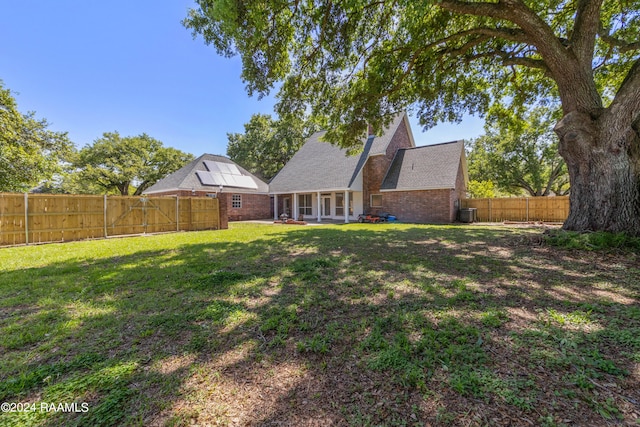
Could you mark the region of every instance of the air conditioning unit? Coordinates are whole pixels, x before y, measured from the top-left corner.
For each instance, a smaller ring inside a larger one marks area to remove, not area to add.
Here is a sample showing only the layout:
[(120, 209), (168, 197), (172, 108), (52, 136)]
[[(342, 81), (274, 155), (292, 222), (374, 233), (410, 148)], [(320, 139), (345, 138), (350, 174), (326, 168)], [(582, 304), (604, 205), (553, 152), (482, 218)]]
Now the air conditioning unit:
[(472, 223), (477, 221), (477, 209), (475, 208), (463, 208), (459, 210), (459, 218), (460, 222), (467, 223)]

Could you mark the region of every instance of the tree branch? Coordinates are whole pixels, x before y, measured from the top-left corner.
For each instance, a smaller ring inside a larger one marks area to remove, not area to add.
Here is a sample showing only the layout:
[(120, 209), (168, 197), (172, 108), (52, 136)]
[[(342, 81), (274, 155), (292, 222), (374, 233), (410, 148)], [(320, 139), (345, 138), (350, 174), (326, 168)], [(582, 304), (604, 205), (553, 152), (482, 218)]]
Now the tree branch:
[(510, 22), (519, 27), (525, 35), (522, 42), (534, 46), (547, 64), (551, 74), (556, 77), (560, 77), (566, 73), (571, 61), (567, 61), (567, 51), (564, 45), (554, 33), (552, 28), (537, 14), (528, 7), (520, 0), (501, 1), (497, 3), (475, 2), (471, 3), (458, 0), (441, 0), (437, 5), (443, 9), (459, 13), (482, 17), (489, 17)]
[(635, 50), (640, 50), (640, 41), (632, 42), (627, 42), (616, 38), (610, 34), (608, 29), (604, 28), (604, 26), (600, 22), (597, 34), (603, 41), (611, 46), (617, 47), (621, 53), (629, 52)]
[(550, 74), (550, 70), (546, 64), (545, 61), (526, 57), (507, 56), (503, 58), (503, 64), (506, 66), (518, 65), (523, 66), (530, 68), (536, 68), (541, 70), (545, 72), (546, 75)]
[[(449, 50), (442, 50), (441, 53), (454, 54), (461, 54), (465, 52), (470, 48), (493, 37), (500, 38), (510, 41), (521, 43), (527, 43), (527, 39), (525, 33), (521, 30), (517, 29), (505, 28), (478, 27), (467, 30), (461, 31), (430, 43), (422, 47), (420, 51), (428, 50), (444, 44), (458, 40), (471, 35), (479, 35), (486, 36), (468, 42), (461, 48)], [(402, 46), (392, 50), (390, 52), (413, 49)]]
[[(433, 47), (440, 44), (450, 42), (471, 35), (478, 35), (480, 36), (465, 43), (461, 47), (448, 49), (443, 49), (440, 53), (450, 55), (465, 55), (474, 47), (492, 38), (498, 38), (523, 44), (528, 44), (526, 35), (521, 29), (503, 28), (478, 27), (456, 33), (431, 44), (426, 48)], [(514, 56), (513, 54), (503, 50), (496, 50), (481, 54), (471, 55), (466, 58), (469, 62), (484, 57), (499, 57), (503, 60), (503, 64), (507, 66), (512, 65), (518, 65), (540, 69), (549, 75), (549, 68), (544, 61), (530, 58)]]
[(473, 34), (483, 35), (515, 42), (520, 43), (528, 44), (529, 40), (525, 32), (520, 29), (512, 28), (502, 28), (482, 27), (479, 27), (458, 33), (454, 36), (463, 36)]
[(618, 104), (623, 106), (623, 110), (627, 111), (633, 116), (633, 120), (636, 120), (638, 115), (640, 115), (640, 58), (638, 58), (629, 71), (615, 97), (610, 107), (611, 108)]
[(536, 190), (527, 183), (522, 177), (518, 177), (517, 179), (516, 177), (516, 186), (517, 186), (529, 192), (532, 196), (536, 196)]
[(483, 53), (467, 56), (465, 59), (469, 62), (479, 59), (486, 58), (501, 58), (503, 66), (524, 66), (530, 68), (534, 68), (542, 70), (547, 76), (550, 76), (550, 71), (544, 60), (525, 57), (517, 56), (505, 51), (491, 51)]
[(544, 191), (544, 195), (548, 195), (557, 179), (560, 175), (562, 170), (563, 164), (562, 162), (559, 162), (555, 167), (550, 174), (548, 182)]
[(443, 54), (446, 54), (454, 56), (459, 56), (466, 55), (469, 50), (478, 45), (492, 38), (487, 35), (482, 35), (478, 37), (465, 43), (458, 48), (448, 50), (446, 49), (440, 52)]
[[(509, 14), (504, 5), (499, 3), (476, 2), (472, 3), (456, 0), (442, 0), (436, 4), (446, 10), (477, 16), (483, 16), (496, 18), (511, 21)], [(516, 0), (511, 3), (516, 3), (521, 4), (519, 0)]]
[(590, 71), (592, 67), (592, 60), (595, 47), (596, 36), (600, 22), (600, 11), (603, 0), (578, 0), (574, 29), (571, 37), (570, 44), (578, 60), (583, 67)]

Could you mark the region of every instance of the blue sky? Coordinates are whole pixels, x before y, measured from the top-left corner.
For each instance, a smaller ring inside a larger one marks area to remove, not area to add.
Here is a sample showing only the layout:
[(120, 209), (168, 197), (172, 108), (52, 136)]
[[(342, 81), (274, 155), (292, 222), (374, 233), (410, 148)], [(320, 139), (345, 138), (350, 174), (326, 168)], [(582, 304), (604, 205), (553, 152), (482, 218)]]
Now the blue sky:
[[(227, 132), (243, 132), (243, 126), (254, 113), (273, 113), (274, 98), (249, 97), (240, 78), (241, 66), (239, 59), (219, 57), (214, 49), (205, 45), (201, 38), (195, 39), (180, 23), (194, 4), (192, 0), (113, 0), (108, 2), (88, 0), (0, 0), (0, 77), (5, 87), (12, 90), (21, 112), (36, 111), (36, 118), (47, 118), (52, 130), (68, 132), (71, 140), (79, 147), (89, 144), (106, 132), (117, 131), (124, 136), (146, 133), (168, 145), (196, 155), (204, 153), (226, 154)], [(459, 124), (444, 124), (424, 133), (413, 117), (412, 124), (417, 146), (479, 136), (483, 131), (481, 120), (472, 117)]]

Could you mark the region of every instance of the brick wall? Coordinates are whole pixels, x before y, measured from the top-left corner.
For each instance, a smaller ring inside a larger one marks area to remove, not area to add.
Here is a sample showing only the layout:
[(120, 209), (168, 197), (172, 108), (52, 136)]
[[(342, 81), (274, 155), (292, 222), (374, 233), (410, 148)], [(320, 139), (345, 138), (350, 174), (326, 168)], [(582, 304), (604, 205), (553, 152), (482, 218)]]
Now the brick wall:
[(456, 191), (449, 189), (442, 189), (440, 190), (402, 191), (392, 192), (386, 192), (382, 193), (383, 207), (380, 211), (384, 211), (396, 216), (398, 220), (404, 222), (427, 223), (450, 223), (455, 221), (457, 212), (451, 199), (456, 199)]
[(233, 208), (232, 201), (232, 193), (223, 193), (224, 198), (226, 199), (227, 207), (227, 214), (230, 221), (235, 221), (259, 219), (267, 219), (272, 217), (273, 215), (271, 204), (271, 198), (269, 195), (257, 194), (244, 194), (238, 193), (241, 197), (241, 208)]
[(363, 169), (363, 208), (366, 213), (379, 213), (376, 209), (370, 206), (370, 194), (380, 194), (380, 187), (385, 176), (393, 160), (398, 149), (411, 147), (411, 142), (407, 128), (404, 120), (396, 131), (392, 138), (384, 155), (373, 156), (368, 159)]
[(458, 169), (458, 173), (456, 179), (456, 186), (455, 190), (451, 192), (450, 208), (452, 217), (456, 220), (458, 219), (457, 217), (460, 206), (459, 205), (461, 200), (466, 198), (466, 193), (467, 189), (463, 174), (462, 159)]
[(229, 206), (227, 200), (227, 198), (223, 197), (221, 197), (220, 199), (219, 197), (220, 215), (221, 229), (228, 229), (228, 212)]

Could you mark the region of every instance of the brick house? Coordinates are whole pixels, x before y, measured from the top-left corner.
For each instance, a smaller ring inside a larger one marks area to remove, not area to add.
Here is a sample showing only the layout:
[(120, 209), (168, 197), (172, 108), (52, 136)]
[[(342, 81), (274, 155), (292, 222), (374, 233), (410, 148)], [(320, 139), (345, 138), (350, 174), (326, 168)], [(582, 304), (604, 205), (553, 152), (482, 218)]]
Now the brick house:
[(465, 197), (468, 176), (463, 141), (416, 147), (407, 116), (404, 112), (396, 117), (381, 136), (368, 135), (363, 142), (362, 153), (349, 157), (345, 150), (320, 140), (324, 132), (313, 134), (303, 146), (272, 180), (269, 185), (269, 191), (274, 197), (274, 220), (284, 213), (294, 218), (315, 219), (319, 222), (325, 219), (355, 221), (360, 213), (389, 213), (396, 216), (400, 221), (422, 223), (450, 223), (456, 220), (460, 199)]
[(270, 218), (271, 214), (271, 198), (268, 184), (253, 175), (227, 157), (209, 154), (204, 154), (182, 168), (160, 180), (142, 193), (148, 195), (160, 196), (165, 195), (217, 197), (220, 201), (221, 218), (225, 224), (223, 228), (227, 228), (227, 221), (233, 221)]

